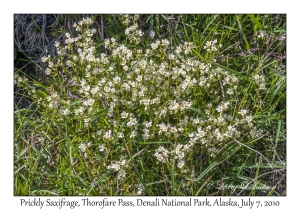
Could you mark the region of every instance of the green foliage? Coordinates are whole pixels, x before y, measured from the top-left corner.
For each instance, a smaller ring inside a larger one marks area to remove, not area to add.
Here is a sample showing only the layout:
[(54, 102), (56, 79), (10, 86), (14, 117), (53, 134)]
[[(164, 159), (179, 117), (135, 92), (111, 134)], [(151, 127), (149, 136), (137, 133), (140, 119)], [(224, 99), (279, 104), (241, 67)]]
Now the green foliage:
[[(61, 26), (53, 30), (54, 35), (64, 32), (65, 40), (55, 42), (56, 52), (42, 57), (40, 66), (43, 66), (44, 78), (34, 78), (15, 69), (16, 99), (20, 100), (15, 104), (14, 151), (14, 195), (189, 195), (285, 195), (286, 139), (286, 74), (285, 51), (286, 21), (284, 15), (162, 15), (95, 15), (83, 18), (77, 15), (57, 15), (60, 24), (65, 21), (72, 23), (72, 29), (66, 30)], [(20, 102), (26, 96), (29, 106), (20, 108)], [(35, 20), (37, 31), (41, 30)]]

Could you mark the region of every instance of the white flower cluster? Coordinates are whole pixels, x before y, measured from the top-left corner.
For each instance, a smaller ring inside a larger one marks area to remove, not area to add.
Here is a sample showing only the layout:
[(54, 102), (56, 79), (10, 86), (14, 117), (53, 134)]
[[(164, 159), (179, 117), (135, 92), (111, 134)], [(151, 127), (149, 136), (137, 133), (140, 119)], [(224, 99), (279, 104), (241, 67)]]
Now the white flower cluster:
[(178, 159), (178, 165), (177, 163), (178, 168), (182, 168), (184, 166), (184, 162), (185, 150), (187, 150), (183, 145), (179, 144), (175, 147), (175, 158)]
[[(159, 163), (168, 163), (171, 159), (176, 158), (178, 169), (182, 168), (190, 162), (186, 156), (199, 148), (213, 157), (228, 141), (241, 136), (241, 131), (245, 130), (252, 138), (261, 134), (253, 124), (253, 118), (249, 109), (245, 111), (237, 101), (237, 89), (240, 81), (234, 74), (197, 58), (190, 56), (193, 52), (194, 46), (192, 42), (183, 42), (177, 46), (171, 45), (168, 39), (157, 40), (141, 48), (119, 43), (117, 38), (107, 38), (104, 42), (107, 53), (98, 53), (92, 37), (96, 30), (84, 26), (93, 24), (91, 19), (86, 19), (74, 25), (80, 33), (72, 38), (71, 34), (66, 34), (66, 41), (62, 44), (56, 43), (58, 57), (54, 59), (49, 56), (45, 56), (41, 59), (47, 64), (46, 70), (49, 77), (59, 81), (63, 81), (64, 87), (57, 85), (48, 90), (47, 101), (43, 104), (52, 110), (48, 113), (59, 111), (65, 120), (71, 120), (75, 131), (84, 137), (87, 133), (97, 139), (99, 147), (98, 152), (101, 156), (108, 151), (112, 151), (111, 157), (118, 158), (124, 154), (118, 149), (109, 149), (115, 145), (123, 145), (125, 141), (129, 148), (141, 148), (135, 146), (136, 142), (146, 142), (150, 140), (154, 142), (168, 141), (167, 146), (158, 146), (150, 151)], [(138, 27), (138, 16), (122, 15), (122, 21), (127, 27), (125, 34), (131, 42), (135, 44), (143, 42), (141, 38), (143, 33)], [(124, 179), (126, 161), (123, 159), (112, 163), (107, 167), (119, 172), (119, 179)], [(221, 46), (217, 46), (217, 39), (213, 41), (207, 41), (204, 48), (211, 53), (215, 51)], [(81, 152), (86, 153), (88, 147), (82, 143), (78, 146)], [(264, 80), (262, 76), (255, 76), (255, 81), (261, 82)], [(17, 81), (23, 81), (18, 76)], [(240, 111), (236, 114), (236, 109)], [(199, 147), (194, 147), (197, 143)]]
[(118, 172), (118, 178), (119, 180), (123, 180), (124, 179), (126, 175), (125, 168), (129, 166), (126, 165), (126, 159), (121, 158), (121, 160), (120, 161), (112, 162), (107, 168)]
[(125, 34), (128, 38), (130, 42), (131, 43), (136, 44), (140, 43), (141, 39), (144, 33), (138, 27), (138, 23), (137, 23), (139, 16), (140, 15), (134, 15), (134, 17), (128, 15), (124, 15), (122, 16), (123, 20), (123, 24), (127, 26), (131, 23), (133, 24), (125, 30)]
[(265, 31), (261, 30), (256, 34), (256, 35), (258, 39), (264, 39), (267, 35), (267, 33)]
[(204, 49), (205, 49), (209, 52), (214, 52), (218, 50), (218, 48), (221, 48), (222, 46), (222, 45), (221, 43), (218, 47), (216, 44), (217, 44), (217, 39), (216, 39), (212, 41), (207, 41), (205, 44)]
[(80, 144), (78, 148), (79, 148), (80, 151), (84, 154), (84, 158), (87, 158), (88, 156), (86, 152), (89, 147), (91, 147), (92, 144), (89, 142), (88, 144), (82, 143)]
[(129, 39), (131, 43), (133, 43), (138, 44), (141, 40), (142, 35), (145, 34), (140, 30), (138, 30), (138, 26), (136, 22), (135, 24), (134, 24), (125, 30), (125, 34)]
[(165, 148), (163, 146), (159, 146), (158, 149), (155, 150), (155, 154), (154, 155), (157, 159), (159, 162), (163, 162), (164, 163), (168, 161), (168, 157), (169, 151)]
[(255, 74), (254, 77), (255, 83), (258, 85), (260, 90), (266, 90), (265, 83), (265, 79), (263, 75)]
[(144, 190), (144, 188), (142, 184), (140, 182), (138, 185), (138, 190), (137, 195), (142, 195), (142, 194)]

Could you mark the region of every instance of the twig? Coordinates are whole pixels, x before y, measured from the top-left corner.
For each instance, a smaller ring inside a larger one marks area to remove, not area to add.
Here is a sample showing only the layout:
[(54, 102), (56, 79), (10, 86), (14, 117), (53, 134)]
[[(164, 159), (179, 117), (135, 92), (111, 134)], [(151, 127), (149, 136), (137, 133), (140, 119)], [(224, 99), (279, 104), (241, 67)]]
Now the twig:
[(273, 166), (269, 163), (268, 159), (259, 152), (244, 144), (236, 140), (234, 140), (234, 141), (243, 146), (244, 146), (249, 149), (255, 152), (264, 158), (267, 162), (269, 166), (273, 169)]
[(264, 173), (254, 178), (254, 179), (247, 183), (247, 185), (239, 192), (237, 196), (239, 196), (246, 188), (248, 186), (253, 182), (259, 178), (265, 175), (275, 172), (276, 174), (276, 172), (286, 170), (284, 169), (279, 169), (281, 170), (276, 170)]

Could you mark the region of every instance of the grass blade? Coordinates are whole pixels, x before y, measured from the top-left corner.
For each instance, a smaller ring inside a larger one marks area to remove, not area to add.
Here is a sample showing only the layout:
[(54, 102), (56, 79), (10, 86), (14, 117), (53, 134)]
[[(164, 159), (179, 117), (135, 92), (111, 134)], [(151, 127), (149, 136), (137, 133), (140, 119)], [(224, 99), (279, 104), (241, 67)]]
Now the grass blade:
[(113, 170), (109, 170), (103, 175), (102, 176), (90, 189), (87, 193), (86, 196), (88, 196), (91, 191), (100, 183), (103, 179), (111, 173), (112, 173)]
[(237, 19), (240, 31), (241, 34), (244, 40), (246, 47), (247, 50), (250, 50), (250, 45), (249, 44), (246, 36), (243, 29), (239, 19), (238, 15), (236, 15), (236, 19)]
[(248, 17), (250, 17), (259, 29), (262, 30), (262, 28), (263, 28), (261, 24), (256, 17), (252, 14), (248, 14)]

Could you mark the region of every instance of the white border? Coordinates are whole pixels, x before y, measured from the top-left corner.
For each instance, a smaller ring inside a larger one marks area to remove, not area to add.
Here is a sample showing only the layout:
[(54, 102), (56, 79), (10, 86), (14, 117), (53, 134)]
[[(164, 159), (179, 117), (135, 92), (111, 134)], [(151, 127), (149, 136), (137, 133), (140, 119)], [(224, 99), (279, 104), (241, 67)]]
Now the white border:
[[(208, 13), (212, 14), (219, 13), (221, 14), (226, 13), (287, 13), (287, 49), (288, 53), (287, 64), (288, 69), (287, 78), (287, 132), (287, 158), (288, 162), (287, 179), (287, 197), (275, 198), (281, 202), (281, 208), (290, 206), (293, 207), (299, 206), (298, 200), (299, 184), (297, 177), (300, 171), (298, 166), (299, 150), (299, 137), (297, 130), (299, 130), (299, 85), (299, 54), (299, 17), (297, 9), (296, 1), (260, 0), (243, 1), (239, 0), (197, 1), (186, 0), (182, 1), (164, 1), (160, 0), (144, 1), (128, 1), (124, 0), (98, 1), (62, 1), (54, 0), (48, 1), (17, 0), (1, 3), (1, 11), (0, 15), (1, 29), (0, 49), (2, 65), (0, 66), (1, 72), (1, 121), (1, 138), (0, 156), (1, 176), (0, 203), (1, 209), (20, 209), (20, 197), (13, 197), (13, 90), (13, 14), (18, 13), (87, 13), (91, 14), (96, 13), (159, 13)], [(254, 197), (255, 200), (269, 200), (274, 198)], [(73, 197), (74, 201), (82, 199)], [(127, 197), (127, 199), (137, 199)]]

